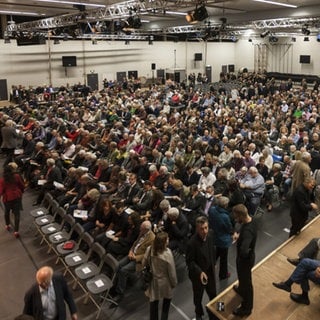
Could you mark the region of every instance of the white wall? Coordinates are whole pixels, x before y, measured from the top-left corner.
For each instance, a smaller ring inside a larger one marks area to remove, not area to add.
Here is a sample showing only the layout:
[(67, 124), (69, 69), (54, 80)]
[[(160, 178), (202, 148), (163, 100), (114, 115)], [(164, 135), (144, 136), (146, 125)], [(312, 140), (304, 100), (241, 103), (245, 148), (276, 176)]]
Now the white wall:
[[(0, 78), (7, 79), (8, 86), (20, 84), (26, 86), (31, 85), (33, 86), (47, 84), (52, 80), (53, 87), (68, 83), (72, 84), (86, 81), (86, 74), (93, 72), (99, 74), (99, 86), (102, 87), (102, 81), (104, 77), (116, 79), (116, 72), (122, 71), (137, 70), (139, 76), (152, 77), (151, 63), (155, 63), (157, 69), (183, 69), (187, 74), (191, 72), (204, 72), (206, 64), (212, 66), (213, 82), (218, 80), (222, 65), (235, 64), (235, 72), (244, 67), (254, 71), (254, 44), (245, 40), (240, 40), (235, 43), (211, 42), (207, 43), (203, 41), (195, 42), (155, 42), (149, 46), (147, 41), (130, 41), (130, 45), (125, 45), (123, 41), (98, 41), (98, 45), (94, 45), (89, 41), (62, 41), (57, 46), (47, 40), (47, 45), (22, 46), (18, 47), (13, 39), (9, 45), (0, 40)], [(297, 41), (293, 45), (293, 73), (319, 74), (320, 66), (320, 60), (317, 55), (320, 44), (310, 36), (310, 42), (303, 42), (303, 37), (297, 37)], [(77, 67), (63, 68), (61, 59), (62, 55), (77, 55)], [(311, 55), (312, 64), (308, 65), (300, 65), (299, 60), (300, 54)], [(194, 62), (194, 53), (202, 53), (203, 61)]]

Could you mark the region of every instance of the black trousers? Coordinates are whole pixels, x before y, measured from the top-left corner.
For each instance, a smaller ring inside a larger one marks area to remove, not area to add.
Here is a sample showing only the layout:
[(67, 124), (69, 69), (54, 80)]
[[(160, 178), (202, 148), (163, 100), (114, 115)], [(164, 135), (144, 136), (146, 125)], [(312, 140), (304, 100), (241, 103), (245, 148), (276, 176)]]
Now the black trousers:
[(252, 254), (247, 258), (243, 258), (237, 257), (236, 264), (239, 283), (239, 288), (238, 286), (239, 293), (241, 296), (243, 300), (242, 299), (241, 307), (247, 311), (251, 311), (253, 307), (253, 292), (252, 277), (251, 270), (254, 265), (254, 262), (255, 258), (254, 254)]
[[(196, 317), (197, 316), (199, 317), (204, 315), (204, 309), (203, 311), (202, 301), (204, 290), (206, 291), (210, 300), (212, 300), (216, 295), (216, 289), (215, 274), (213, 270), (209, 271), (211, 272), (206, 272), (206, 273), (208, 277), (208, 281), (207, 285), (203, 285), (200, 280), (200, 276), (199, 275), (199, 279), (191, 279), (192, 283), (193, 291), (193, 297), (195, 308)], [(211, 313), (209, 315), (209, 319), (215, 319)]]
[(17, 199), (10, 201), (4, 203), (5, 211), (5, 223), (6, 225), (10, 225), (10, 213), (12, 212), (14, 216), (14, 231), (17, 232), (19, 231), (20, 217), (20, 211), (22, 207), (21, 197), (20, 199)]
[(304, 226), (305, 226), (308, 216), (305, 217), (304, 215), (291, 215), (291, 222), (292, 224), (290, 230), (289, 237), (290, 237), (299, 233)]
[[(159, 318), (159, 313), (158, 308), (159, 304), (159, 300), (155, 300), (155, 301), (150, 302), (150, 320), (158, 320)], [(168, 299), (164, 298), (162, 304), (161, 320), (167, 320), (168, 318), (171, 300), (172, 299)]]
[(220, 259), (219, 277), (220, 279), (224, 279), (227, 277), (228, 269), (228, 247), (223, 248), (221, 247), (216, 247), (216, 259), (217, 261), (219, 257)]

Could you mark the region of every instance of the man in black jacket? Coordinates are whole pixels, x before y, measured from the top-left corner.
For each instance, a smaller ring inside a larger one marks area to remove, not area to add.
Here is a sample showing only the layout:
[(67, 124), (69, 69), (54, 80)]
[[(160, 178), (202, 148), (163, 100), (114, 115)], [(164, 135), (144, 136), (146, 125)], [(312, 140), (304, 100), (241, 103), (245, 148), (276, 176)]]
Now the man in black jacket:
[[(196, 316), (196, 320), (202, 320), (204, 314), (202, 302), (203, 293), (205, 289), (211, 301), (216, 295), (215, 268), (215, 250), (212, 230), (209, 230), (208, 221), (205, 216), (201, 216), (196, 219), (196, 232), (188, 242), (186, 256), (186, 261), (189, 272), (189, 277), (192, 283)], [(209, 320), (217, 319), (213, 314), (209, 313)]]
[(36, 283), (27, 292), (24, 299), (25, 303), (23, 313), (29, 315), (33, 316), (35, 320), (46, 320), (48, 319), (67, 320), (65, 302), (67, 303), (70, 311), (72, 320), (78, 320), (77, 311), (75, 303), (65, 280), (61, 274), (54, 274), (52, 268), (48, 266), (44, 266), (37, 271), (36, 276)]
[(247, 316), (251, 314), (253, 306), (253, 290), (251, 269), (254, 265), (255, 259), (255, 248), (258, 230), (257, 217), (251, 217), (248, 213), (247, 208), (242, 204), (238, 204), (232, 208), (232, 211), (235, 221), (241, 225), (239, 233), (235, 233), (233, 237), (234, 241), (237, 241), (237, 253), (236, 264), (239, 283), (239, 286), (233, 286), (233, 288), (242, 298), (242, 302), (240, 306), (232, 312), (237, 316)]
[(315, 180), (310, 177), (306, 177), (302, 185), (300, 185), (293, 191), (290, 211), (291, 221), (292, 225), (290, 229), (289, 237), (298, 234), (305, 224), (308, 218), (308, 211), (315, 210), (319, 209), (317, 205), (311, 201), (311, 192), (315, 185)]

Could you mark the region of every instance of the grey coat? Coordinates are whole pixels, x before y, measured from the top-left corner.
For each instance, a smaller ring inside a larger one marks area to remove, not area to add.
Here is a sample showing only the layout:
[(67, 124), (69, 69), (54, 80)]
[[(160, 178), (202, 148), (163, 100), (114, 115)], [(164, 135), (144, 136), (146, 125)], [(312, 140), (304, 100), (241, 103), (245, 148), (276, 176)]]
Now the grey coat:
[(1, 148), (10, 149), (15, 149), (17, 146), (17, 139), (19, 136), (14, 127), (8, 126), (6, 126), (1, 129), (2, 139), (3, 140), (2, 143)]
[[(177, 284), (177, 278), (175, 264), (173, 256), (171, 251), (168, 247), (165, 251), (157, 256), (153, 256), (151, 253), (151, 262), (153, 277), (151, 283), (149, 287), (146, 291), (146, 294), (149, 298), (150, 302), (157, 300), (161, 300), (164, 298), (171, 299), (173, 294), (173, 289)], [(143, 259), (142, 265), (144, 266), (147, 262), (148, 257), (151, 247), (151, 245), (147, 250)]]

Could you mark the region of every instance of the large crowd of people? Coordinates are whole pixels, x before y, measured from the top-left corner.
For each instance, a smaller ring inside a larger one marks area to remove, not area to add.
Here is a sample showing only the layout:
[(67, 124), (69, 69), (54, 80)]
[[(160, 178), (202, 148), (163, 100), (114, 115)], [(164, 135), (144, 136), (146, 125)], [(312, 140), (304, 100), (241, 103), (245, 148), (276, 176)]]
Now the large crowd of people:
[[(320, 169), (320, 143), (319, 104), (320, 94), (317, 86), (294, 84), (290, 80), (279, 83), (273, 79), (268, 79), (264, 72), (240, 74), (231, 78), (226, 77), (218, 83), (204, 86), (181, 84), (169, 80), (162, 86), (154, 85), (144, 88), (106, 81), (102, 91), (78, 91), (77, 87), (62, 86), (56, 90), (53, 100), (51, 87), (28, 89), (19, 86), (13, 87), (12, 98), (15, 105), (5, 108), (0, 112), (1, 142), (6, 164), (15, 162), (27, 188), (33, 188), (38, 195), (35, 205), (41, 202), (46, 192), (50, 192), (70, 215), (77, 209), (88, 211), (86, 216), (78, 220), (106, 250), (121, 260), (118, 282), (113, 293), (122, 295), (129, 275), (141, 270), (141, 262), (147, 248), (154, 240), (150, 234), (163, 230), (168, 233), (168, 248), (181, 253), (186, 253), (188, 239), (196, 232), (198, 216), (207, 216), (211, 227), (225, 219), (227, 226), (224, 230), (220, 227), (215, 246), (221, 260), (219, 278), (224, 279), (230, 276), (227, 267), (228, 248), (231, 244), (235, 221), (227, 216), (235, 205), (245, 204), (251, 217), (262, 207), (271, 212), (274, 205), (291, 197), (304, 183), (311, 190), (315, 183), (310, 177)], [(291, 235), (299, 233), (304, 224), (297, 213), (292, 220)], [(304, 211), (318, 208), (317, 201), (304, 194), (309, 206)], [(105, 237), (106, 231), (114, 231), (114, 237)]]

